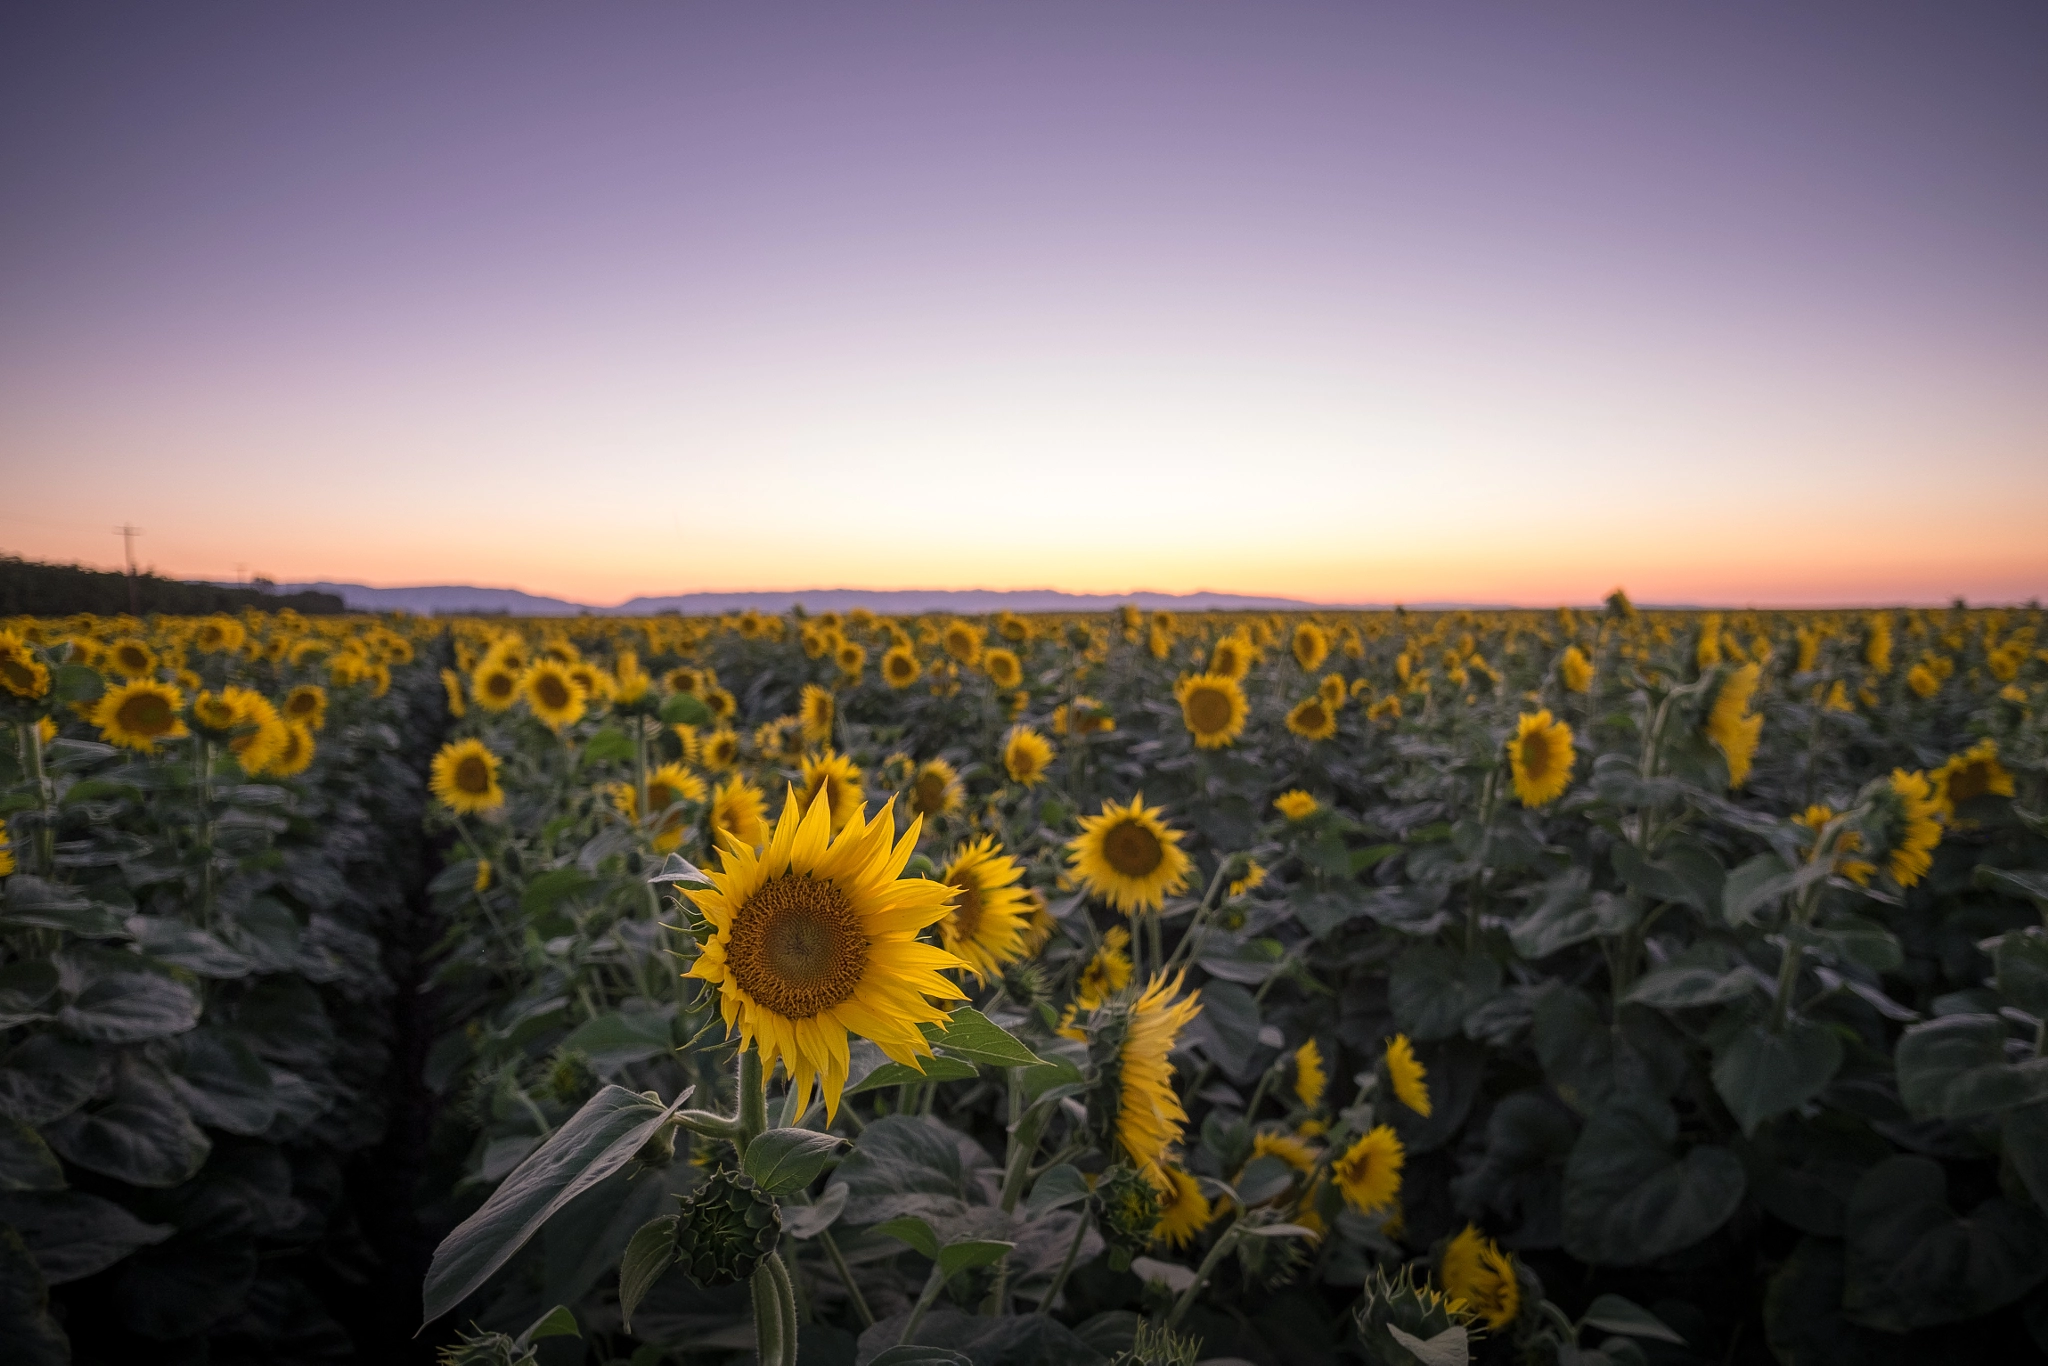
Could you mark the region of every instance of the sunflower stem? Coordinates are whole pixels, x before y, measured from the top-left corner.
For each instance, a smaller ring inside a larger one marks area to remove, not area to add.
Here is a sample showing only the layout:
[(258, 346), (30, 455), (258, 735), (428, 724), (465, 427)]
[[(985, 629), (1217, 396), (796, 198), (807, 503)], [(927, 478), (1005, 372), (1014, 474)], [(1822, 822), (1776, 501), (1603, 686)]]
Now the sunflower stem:
[(1243, 1209), (1239, 1204), (1231, 1224), (1219, 1236), (1198, 1269), (1195, 1278), (1181, 1294), (1159, 1326), (1162, 1330), (1172, 1330), (1190, 1307), (1223, 1257), (1234, 1247), (1239, 1235)]
[(1073, 1238), (1044, 1298), (1040, 1301), (1039, 1310), (1041, 1314), (1050, 1314), (1058, 1299), (1076, 1263), (1088, 1226), (1085, 1205), (1077, 1218), (1077, 1225)]
[(767, 1129), (765, 1074), (758, 1049), (742, 1047), (738, 1064), (738, 1135), (737, 1144), (743, 1157), (747, 1144)]
[(935, 1262), (919, 1297), (898, 1340), (898, 1345), (908, 1344), (922, 1319), (932, 1306), (944, 1284), (944, 1277), (941, 1267)]
[(23, 766), (36, 788), (38, 807), (36, 847), (42, 873), (47, 876), (54, 872), (53, 803), (52, 784), (45, 769), (39, 723), (31, 720), (17, 723), (17, 738)]
[(1220, 861), (1217, 869), (1180, 942), (1161, 970), (1162, 977), (1178, 965), (1184, 955), (1192, 957), (1206, 931), (1206, 918), (1218, 901), (1217, 895), (1232, 861), (1230, 857)]
[(1040, 1102), (1029, 1107), (1018, 1121), (1011, 1136), (1009, 1158), (1001, 1193), (1001, 1207), (1005, 1213), (1012, 1213), (1022, 1193), (1033, 1160), (1056, 1106)]
[(857, 1284), (843, 1255), (829, 1229), (825, 1229), (817, 1235), (831, 1262), (863, 1327), (872, 1327), (876, 1320), (872, 1311)]
[(786, 1358), (784, 1347), (784, 1328), (779, 1291), (770, 1259), (762, 1260), (749, 1279), (757, 1342), (757, 1356), (760, 1366), (781, 1366)]

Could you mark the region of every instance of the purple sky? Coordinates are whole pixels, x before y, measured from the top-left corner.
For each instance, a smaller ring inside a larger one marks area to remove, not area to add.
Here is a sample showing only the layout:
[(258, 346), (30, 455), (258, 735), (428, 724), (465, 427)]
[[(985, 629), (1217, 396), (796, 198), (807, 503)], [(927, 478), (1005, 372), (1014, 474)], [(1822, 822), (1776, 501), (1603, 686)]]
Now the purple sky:
[(833, 585), (1221, 589), (1332, 599), (1586, 600), (1623, 581), (1640, 597), (1769, 602), (2033, 597), (2048, 581), (2048, 7), (2040, 4), (1031, 4), (16, 5), (0, 32), (0, 549), (108, 563), (115, 521), (144, 525), (143, 554), (171, 573), (503, 583), (595, 601), (686, 589)]

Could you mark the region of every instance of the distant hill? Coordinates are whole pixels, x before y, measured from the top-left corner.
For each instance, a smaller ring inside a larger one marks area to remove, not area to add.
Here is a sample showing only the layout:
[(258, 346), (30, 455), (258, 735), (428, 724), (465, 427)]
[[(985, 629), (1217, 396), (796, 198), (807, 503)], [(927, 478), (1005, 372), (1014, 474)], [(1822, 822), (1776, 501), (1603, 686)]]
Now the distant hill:
[(1025, 612), (1103, 611), (1127, 602), (1146, 608), (1180, 611), (1227, 610), (1311, 610), (1321, 605), (1293, 599), (1204, 592), (1179, 595), (1145, 592), (1116, 595), (1071, 594), (1052, 590), (892, 590), (814, 589), (783, 592), (711, 592), (637, 597), (617, 606), (583, 604), (506, 589), (455, 585), (377, 588), (354, 584), (320, 582), (279, 586), (279, 592), (312, 591), (336, 595), (356, 611), (405, 611), (422, 615), (505, 614), (521, 616), (714, 614), (746, 610), (781, 613), (798, 604), (811, 613), (864, 607), (889, 615), (943, 612), (977, 615), (1006, 610)]

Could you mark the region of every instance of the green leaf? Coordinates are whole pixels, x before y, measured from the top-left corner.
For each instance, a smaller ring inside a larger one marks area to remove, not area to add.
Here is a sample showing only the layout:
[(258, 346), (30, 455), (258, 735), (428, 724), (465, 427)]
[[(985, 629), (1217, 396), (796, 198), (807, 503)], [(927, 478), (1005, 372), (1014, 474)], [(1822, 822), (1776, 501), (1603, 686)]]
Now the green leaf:
[(530, 919), (546, 916), (567, 901), (601, 884), (602, 880), (574, 867), (549, 869), (534, 877), (526, 886), (521, 899), (521, 914)]
[(621, 762), (632, 759), (635, 751), (633, 741), (616, 728), (606, 726), (591, 736), (584, 746), (581, 755), (581, 762), (587, 764), (610, 762)]
[(110, 1200), (74, 1191), (65, 1192), (0, 1194), (0, 1223), (18, 1229), (48, 1284), (61, 1284), (91, 1276), (123, 1260), (138, 1249), (168, 1239), (175, 1230), (170, 1225), (146, 1223)]
[(979, 1075), (977, 1069), (970, 1063), (944, 1056), (920, 1059), (922, 1070), (890, 1061), (874, 1069), (857, 1084), (847, 1087), (844, 1094), (850, 1096), (890, 1086), (927, 1082), (971, 1079)]
[(59, 1022), (68, 1032), (85, 1039), (105, 1043), (132, 1043), (174, 1035), (193, 1028), (198, 1022), (201, 1004), (189, 988), (164, 976), (147, 972), (115, 972), (96, 975), (58, 1013)]
[(447, 1236), (435, 1251), (424, 1287), (424, 1323), (430, 1323), (458, 1305), (525, 1244), (558, 1209), (626, 1164), (691, 1093), (687, 1089), (668, 1107), (614, 1085), (606, 1085), (507, 1177), (485, 1204)]
[(1565, 878), (1557, 880), (1533, 913), (1509, 928), (1510, 939), (1519, 956), (1531, 960), (1544, 958), (1563, 949), (1594, 938), (1622, 933), (1633, 926), (1636, 920), (1635, 907), (1628, 899), (1605, 892), (1587, 894), (1588, 873), (1577, 867)]
[(1843, 1304), (1851, 1320), (1889, 1332), (1972, 1319), (2018, 1299), (2048, 1274), (2048, 1223), (2039, 1212), (1995, 1197), (1980, 1204), (1966, 1217), (1959, 1217), (1948, 1203), (1946, 1175), (1939, 1163), (1921, 1156), (1896, 1156), (1876, 1165), (1862, 1177), (1851, 1197), (1845, 1219), (1846, 1275)]
[(927, 1257), (936, 1260), (940, 1249), (937, 1234), (925, 1219), (915, 1216), (901, 1216), (874, 1226), (873, 1232), (903, 1241)]
[(866, 1366), (974, 1366), (971, 1358), (948, 1348), (910, 1344), (900, 1344), (889, 1348), (871, 1359)]
[(663, 723), (668, 725), (685, 724), (697, 727), (709, 726), (714, 719), (707, 705), (695, 696), (687, 693), (675, 693), (665, 700), (661, 707), (660, 716)]
[(2000, 993), (2015, 1005), (2038, 1018), (2048, 1019), (2048, 934), (2039, 926), (2005, 934), (1995, 951), (1996, 981)]
[(1841, 958), (1879, 972), (1897, 970), (1904, 962), (1904, 954), (1898, 939), (1884, 926), (1865, 917), (1838, 913), (1816, 932), (1817, 942)]
[(641, 1226), (630, 1240), (621, 1260), (619, 1286), (622, 1327), (630, 1332), (631, 1314), (655, 1283), (673, 1264), (675, 1257), (675, 1237), (679, 1216), (671, 1214), (659, 1217)]
[(831, 1155), (845, 1140), (827, 1133), (794, 1127), (769, 1129), (748, 1142), (742, 1165), (743, 1171), (765, 1190), (774, 1195), (787, 1194), (807, 1187), (824, 1168)]
[(17, 1119), (0, 1117), (0, 1191), (52, 1191), (64, 1189), (66, 1183), (60, 1163), (34, 1129)]
[(0, 1224), (0, 1341), (8, 1344), (10, 1366), (68, 1366), (72, 1359), (68, 1337), (49, 1312), (47, 1285), (18, 1231)]
[(213, 1144), (196, 1125), (162, 1075), (130, 1055), (117, 1067), (111, 1097), (88, 1110), (74, 1112), (44, 1129), (44, 1137), (58, 1154), (75, 1165), (142, 1187), (159, 1188), (176, 1186), (199, 1172)]
[(24, 960), (0, 966), (0, 1029), (49, 1018), (54, 1008), (59, 985), (59, 975), (54, 965), (45, 960)]
[(679, 884), (692, 887), (709, 888), (714, 885), (698, 867), (678, 854), (670, 853), (665, 858), (658, 870), (647, 879), (652, 884)]
[(85, 665), (66, 663), (58, 666), (51, 671), (51, 697), (59, 705), (97, 702), (105, 694), (105, 682), (97, 670)]
[(61, 930), (89, 938), (111, 938), (125, 936), (123, 918), (111, 908), (97, 903), (76, 890), (23, 873), (17, 873), (0, 882), (0, 928), (40, 928)]
[(1900, 1038), (1894, 1056), (1900, 1097), (1913, 1117), (1963, 1119), (2048, 1099), (2048, 1058), (2029, 1058), (2017, 1065), (2006, 1062), (2007, 1026), (1995, 1015), (1967, 1014), (1946, 1016), (1907, 1028)]
[(1016, 1245), (1009, 1241), (969, 1239), (946, 1244), (940, 1248), (936, 1259), (943, 1278), (949, 1281), (963, 1271), (1000, 1262)]
[(934, 1025), (922, 1026), (928, 1041), (940, 1052), (980, 1064), (1002, 1067), (1035, 1066), (1044, 1061), (1013, 1036), (976, 1010), (962, 1006), (951, 1013), (942, 1032)]
[(1715, 856), (1703, 846), (1674, 838), (1661, 848), (1654, 859), (1646, 857), (1635, 846), (1624, 843), (1614, 845), (1610, 858), (1618, 876), (1650, 897), (1686, 905), (1706, 915), (1723, 909), (1726, 875)]
[(1389, 978), (1389, 1000), (1396, 1026), (1420, 1042), (1447, 1038), (1459, 1033), (1466, 1015), (1498, 992), (1502, 977), (1500, 964), (1487, 955), (1464, 955), (1433, 943), (1409, 947), (1394, 963)]
[(835, 1171), (832, 1185), (845, 1185), (849, 1196), (844, 1215), (853, 1224), (874, 1224), (906, 1213), (949, 1219), (973, 1204), (985, 1204), (984, 1183), (994, 1175), (986, 1153), (980, 1146), (934, 1118), (891, 1114), (869, 1124)]
[(1783, 896), (1791, 870), (1783, 858), (1773, 852), (1766, 852), (1755, 856), (1729, 871), (1723, 886), (1722, 914), (1726, 924), (1739, 926), (1749, 923), (1757, 913)]
[(673, 1036), (673, 1007), (610, 1012), (596, 1016), (580, 1025), (563, 1041), (562, 1047), (587, 1053), (599, 1075), (610, 1076), (627, 1065), (670, 1053), (675, 1047)]
[(1723, 970), (1695, 963), (1674, 963), (1655, 970), (1637, 981), (1624, 999), (1629, 1002), (1664, 1009), (1685, 1009), (1731, 1001), (1760, 990), (1764, 984), (1744, 965)]
[(1425, 1340), (1389, 1322), (1383, 1326), (1389, 1335), (1409, 1354), (1417, 1366), (1466, 1366), (1470, 1359), (1469, 1329), (1456, 1323)]
[(1085, 1200), (1092, 1193), (1080, 1171), (1071, 1164), (1061, 1163), (1047, 1170), (1039, 1176), (1024, 1201), (1025, 1211), (1034, 1218)]
[(196, 1029), (170, 1042), (164, 1053), (172, 1068), (168, 1082), (195, 1120), (204, 1125), (238, 1135), (255, 1136), (265, 1133), (275, 1120), (278, 1108), (272, 1074), (246, 1041), (238, 1036), (209, 1026)]
[(1598, 1296), (1588, 1308), (1581, 1321), (1586, 1325), (1609, 1332), (1663, 1341), (1684, 1347), (1685, 1340), (1649, 1311), (1620, 1295), (1608, 1293)]
[(1641, 1265), (1699, 1242), (1724, 1224), (1740, 1205), (1747, 1184), (1742, 1163), (1726, 1149), (1704, 1144), (1674, 1157), (1678, 1120), (1668, 1103), (1637, 1096), (1621, 1096), (1591, 1115), (1567, 1161), (1563, 1202), (1565, 1248), (1583, 1261), (1609, 1265)]
[(69, 1113), (98, 1091), (109, 1070), (107, 1060), (92, 1046), (49, 1033), (32, 1035), (0, 1059), (0, 1113), (33, 1125), (44, 1125)]
[(2048, 871), (2017, 870), (1988, 867), (1980, 864), (1973, 869), (1973, 879), (1977, 886), (2019, 898), (2032, 900), (2044, 915), (2048, 915)]
[(789, 1203), (782, 1206), (784, 1236), (799, 1241), (813, 1237), (831, 1227), (843, 1212), (849, 1197), (848, 1188), (843, 1184), (836, 1183), (828, 1186), (822, 1195), (809, 1205)]
[(1799, 1107), (1823, 1090), (1841, 1066), (1844, 1051), (1840, 1038), (1831, 1030), (1810, 1021), (1790, 1019), (1781, 1032), (1773, 1032), (1760, 1023), (1748, 1025), (1721, 1049), (1712, 1068), (1713, 1083), (1746, 1135), (1752, 1135), (1763, 1120)]
[(581, 1337), (573, 1314), (566, 1306), (556, 1305), (536, 1320), (514, 1340), (514, 1350), (523, 1350), (536, 1341), (563, 1336)]
[(1295, 1169), (1279, 1157), (1268, 1154), (1252, 1158), (1239, 1175), (1235, 1187), (1239, 1203), (1247, 1208), (1261, 1204), (1282, 1194), (1293, 1186), (1295, 1179)]

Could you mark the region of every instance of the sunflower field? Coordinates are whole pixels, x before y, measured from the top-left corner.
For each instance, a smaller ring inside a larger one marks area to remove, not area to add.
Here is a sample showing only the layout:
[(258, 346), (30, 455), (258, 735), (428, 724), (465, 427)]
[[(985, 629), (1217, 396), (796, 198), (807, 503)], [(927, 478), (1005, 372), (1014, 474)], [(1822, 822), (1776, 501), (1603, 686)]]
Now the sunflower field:
[(1598, 611), (923, 617), (869, 615), (433, 620), (268, 616), (0, 621), (0, 1236), (0, 1336), (23, 1362), (425, 1360), (456, 1364), (1385, 1363), (1975, 1362), (2048, 1353), (2048, 672), (2039, 609), (1796, 613), (1639, 611), (1618, 592)]

